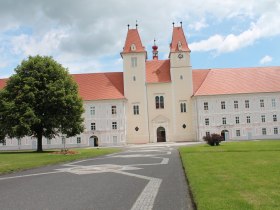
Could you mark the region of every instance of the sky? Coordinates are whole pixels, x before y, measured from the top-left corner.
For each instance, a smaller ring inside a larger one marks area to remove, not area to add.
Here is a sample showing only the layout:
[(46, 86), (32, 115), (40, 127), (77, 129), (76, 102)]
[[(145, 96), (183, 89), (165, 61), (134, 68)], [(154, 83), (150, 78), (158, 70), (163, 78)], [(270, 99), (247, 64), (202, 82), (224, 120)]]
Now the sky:
[(135, 28), (136, 20), (142, 41), (148, 53), (148, 59), (152, 58), (152, 47), (154, 38), (159, 47), (159, 59), (167, 59), (172, 35), (172, 23), (179, 27), (181, 20), (191, 53), (192, 69), (226, 68), (239, 67), (272, 66), (280, 66), (280, 0), (158, 0), (149, 1), (143, 0), (58, 0), (0, 0), (0, 78), (6, 78), (14, 74), (14, 70), (23, 60), (35, 55), (51, 56), (69, 70), (70, 73), (111, 72), (122, 71), (122, 60), (120, 54), (124, 45), (127, 31), (127, 24), (130, 24), (130, 28)]

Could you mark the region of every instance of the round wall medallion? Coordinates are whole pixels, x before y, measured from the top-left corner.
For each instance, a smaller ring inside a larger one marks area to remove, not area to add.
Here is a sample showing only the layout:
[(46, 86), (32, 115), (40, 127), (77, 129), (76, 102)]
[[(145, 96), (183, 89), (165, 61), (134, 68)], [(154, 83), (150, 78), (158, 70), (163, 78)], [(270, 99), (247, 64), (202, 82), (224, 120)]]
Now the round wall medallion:
[(186, 124), (184, 124), (181, 126), (185, 129), (186, 128)]
[(135, 127), (135, 131), (138, 131), (139, 129), (139, 127)]

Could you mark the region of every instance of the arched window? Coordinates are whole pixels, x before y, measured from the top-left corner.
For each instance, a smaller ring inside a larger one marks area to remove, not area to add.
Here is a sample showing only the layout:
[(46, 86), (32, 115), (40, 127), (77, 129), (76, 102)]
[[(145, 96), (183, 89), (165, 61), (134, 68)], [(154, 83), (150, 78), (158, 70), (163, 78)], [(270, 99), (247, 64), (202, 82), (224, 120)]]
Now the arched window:
[(164, 109), (164, 97), (162, 96), (156, 96), (155, 99), (156, 109)]
[(156, 96), (155, 99), (156, 109), (159, 109), (160, 105), (159, 104), (159, 96)]
[(164, 97), (162, 96), (160, 96), (160, 108), (162, 108), (163, 110), (164, 106)]

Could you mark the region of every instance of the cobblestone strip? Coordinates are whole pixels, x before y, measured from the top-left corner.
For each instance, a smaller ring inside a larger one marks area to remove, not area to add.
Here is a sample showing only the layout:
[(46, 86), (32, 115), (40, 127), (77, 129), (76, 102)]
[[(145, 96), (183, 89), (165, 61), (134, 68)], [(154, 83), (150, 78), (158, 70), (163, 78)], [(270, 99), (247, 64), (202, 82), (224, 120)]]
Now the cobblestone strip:
[(132, 210), (152, 210), (156, 196), (157, 194), (162, 181), (161, 179), (153, 178), (152, 178), (146, 186), (136, 201), (131, 209)]

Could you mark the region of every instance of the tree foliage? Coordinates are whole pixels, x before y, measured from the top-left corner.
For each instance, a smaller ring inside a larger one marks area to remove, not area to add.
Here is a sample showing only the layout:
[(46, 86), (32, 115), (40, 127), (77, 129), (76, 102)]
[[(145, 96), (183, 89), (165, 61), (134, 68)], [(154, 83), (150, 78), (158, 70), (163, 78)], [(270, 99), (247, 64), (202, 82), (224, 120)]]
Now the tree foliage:
[(223, 137), (221, 135), (213, 133), (214, 134), (204, 136), (203, 139), (203, 140), (207, 142), (208, 145), (213, 146), (219, 146), (220, 142), (223, 141)]
[(77, 85), (64, 67), (58, 63), (51, 57), (43, 57), (38, 55), (22, 61), (21, 65), (17, 66), (15, 70), (16, 74), (10, 77), (5, 88), (0, 91), (0, 139), (6, 136), (13, 138), (21, 138), (25, 136), (32, 136), (37, 138), (38, 142), (37, 151), (42, 151), (42, 137), (51, 138), (61, 134), (71, 137), (83, 132), (83, 120), (82, 115), (83, 111), (83, 104), (82, 100), (78, 95), (78, 89)]

